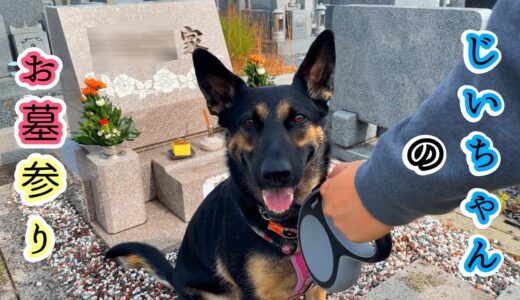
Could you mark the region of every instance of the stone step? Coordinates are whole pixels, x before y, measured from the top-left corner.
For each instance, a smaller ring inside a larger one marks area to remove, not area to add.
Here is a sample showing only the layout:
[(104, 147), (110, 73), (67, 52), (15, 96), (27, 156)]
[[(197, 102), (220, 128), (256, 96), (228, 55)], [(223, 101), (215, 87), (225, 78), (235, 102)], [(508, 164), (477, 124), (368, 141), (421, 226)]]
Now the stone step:
[(332, 157), (339, 159), (337, 160), (346, 161), (365, 160), (369, 158), (377, 142), (377, 138), (348, 148), (345, 148), (336, 144), (333, 144), (331, 150)]
[(110, 234), (105, 231), (97, 221), (93, 222), (91, 225), (96, 235), (102, 239), (109, 248), (120, 243), (127, 242), (140, 242), (149, 244), (159, 249), (164, 253), (169, 252), (179, 247), (188, 224), (184, 222), (176, 216), (160, 203), (157, 201), (151, 201), (146, 203), (145, 207), (146, 211), (146, 221), (145, 223), (115, 234)]
[(451, 299), (455, 300), (464, 299), (493, 299), (493, 297), (481, 291), (476, 289), (470, 284), (444, 271), (437, 267), (429, 265), (424, 262), (419, 260), (414, 262), (368, 293), (363, 299), (368, 300), (405, 299), (420, 299), (424, 300), (443, 299)]
[(192, 147), (196, 154), (192, 157), (181, 160), (171, 160), (167, 155), (167, 151), (169, 147), (162, 149), (161, 153), (152, 159), (152, 171), (156, 194), (159, 201), (177, 215), (183, 221), (188, 222), (197, 208), (208, 193), (219, 183), (227, 177), (228, 171), (225, 158), (226, 150), (225, 148), (215, 151), (208, 152), (201, 149), (197, 144), (200, 139), (190, 140)]
[[(221, 149), (213, 152), (208, 152), (198, 149), (197, 142), (206, 137), (206, 133), (201, 134), (193, 135), (194, 136), (184, 137), (191, 142), (197, 154), (194, 158), (172, 161), (168, 156), (168, 150), (171, 149), (170, 143), (164, 143), (161, 145), (155, 145), (154, 147), (147, 149), (142, 149), (138, 150), (141, 168), (141, 175), (143, 182), (143, 186), (146, 201), (155, 200), (157, 197), (155, 179), (152, 172), (152, 162), (156, 161), (158, 164), (168, 166), (169, 164), (181, 167), (195, 159), (200, 162), (207, 160), (211, 160), (214, 156), (219, 156), (223, 157), (225, 154), (225, 149)], [(224, 140), (224, 136), (223, 132), (218, 132), (214, 134)], [(205, 155), (209, 153), (214, 155)]]

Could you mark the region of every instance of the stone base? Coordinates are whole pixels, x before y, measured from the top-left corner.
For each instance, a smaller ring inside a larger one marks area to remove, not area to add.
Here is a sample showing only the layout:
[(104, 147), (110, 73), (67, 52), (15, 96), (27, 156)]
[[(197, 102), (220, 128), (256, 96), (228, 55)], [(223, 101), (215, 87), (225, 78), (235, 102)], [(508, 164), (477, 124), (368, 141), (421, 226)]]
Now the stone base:
[(164, 253), (169, 252), (179, 247), (188, 224), (179, 219), (158, 201), (151, 201), (145, 204), (146, 214), (146, 222), (140, 225), (115, 234), (110, 234), (105, 231), (98, 222), (93, 222), (91, 225), (97, 236), (101, 238), (108, 248), (124, 242), (142, 242), (154, 246)]
[(425, 264), (419, 260), (406, 267), (391, 278), (378, 286), (366, 295), (363, 299), (368, 300), (399, 299), (421, 299), (425, 300), (442, 299), (493, 299), (493, 297), (481, 291), (476, 289), (468, 283), (436, 267)]
[(358, 120), (357, 114), (342, 110), (338, 110), (332, 114), (331, 131), (331, 140), (333, 143), (346, 148), (356, 145), (376, 137), (377, 131), (377, 126), (372, 124), (365, 123)]
[(13, 77), (2, 77), (0, 80), (0, 100), (17, 100), (21, 98), (25, 95), (41, 96), (48, 95), (55, 95), (61, 93), (61, 88), (59, 82), (56, 86), (49, 90), (45, 90), (35, 91), (32, 92), (24, 88), (17, 85)]
[(377, 139), (374, 139), (361, 144), (348, 148), (344, 148), (340, 146), (336, 145), (332, 145), (331, 151), (332, 157), (333, 157), (339, 160), (348, 162), (358, 160), (365, 160), (369, 158), (373, 150), (376, 143), (377, 143)]
[(316, 37), (315, 36), (311, 36), (306, 38), (300, 39), (285, 40), (281, 41), (275, 43), (278, 55), (283, 56), (281, 57), (301, 54), (305, 54)]
[[(197, 139), (190, 139), (192, 148), (196, 153), (194, 157), (178, 160), (171, 160), (166, 154), (170, 146), (167, 146), (157, 157), (153, 157), (152, 170), (157, 196), (160, 202), (173, 212), (180, 218), (186, 222), (188, 222), (195, 211), (210, 190), (227, 177), (228, 170), (226, 164), (225, 158), (226, 148), (210, 152), (200, 149), (197, 145)], [(223, 138), (222, 134), (217, 135)]]

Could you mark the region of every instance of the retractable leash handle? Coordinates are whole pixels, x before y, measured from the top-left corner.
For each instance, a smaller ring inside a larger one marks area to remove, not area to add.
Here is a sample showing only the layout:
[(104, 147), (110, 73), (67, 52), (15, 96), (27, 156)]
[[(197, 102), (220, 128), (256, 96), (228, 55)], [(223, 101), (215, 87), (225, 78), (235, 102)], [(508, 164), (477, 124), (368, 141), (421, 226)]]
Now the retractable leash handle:
[(375, 263), (387, 259), (392, 249), (392, 241), (390, 233), (375, 241), (374, 246), (369, 243), (355, 243), (348, 240), (333, 224), (332, 220), (324, 215), (322, 198), (318, 188), (312, 192), (303, 205), (301, 209), (298, 222), (300, 247), (306, 266), (315, 283), (329, 292), (338, 292), (350, 288), (358, 279), (362, 263)]

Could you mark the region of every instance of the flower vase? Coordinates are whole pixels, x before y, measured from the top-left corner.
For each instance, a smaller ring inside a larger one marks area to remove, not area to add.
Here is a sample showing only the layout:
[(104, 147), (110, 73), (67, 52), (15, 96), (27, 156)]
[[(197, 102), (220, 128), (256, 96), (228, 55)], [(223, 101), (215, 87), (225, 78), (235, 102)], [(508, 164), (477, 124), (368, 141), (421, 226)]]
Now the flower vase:
[(118, 145), (104, 146), (102, 148), (102, 154), (107, 158), (116, 158), (121, 156), (125, 154), (121, 146), (121, 144), (116, 144)]

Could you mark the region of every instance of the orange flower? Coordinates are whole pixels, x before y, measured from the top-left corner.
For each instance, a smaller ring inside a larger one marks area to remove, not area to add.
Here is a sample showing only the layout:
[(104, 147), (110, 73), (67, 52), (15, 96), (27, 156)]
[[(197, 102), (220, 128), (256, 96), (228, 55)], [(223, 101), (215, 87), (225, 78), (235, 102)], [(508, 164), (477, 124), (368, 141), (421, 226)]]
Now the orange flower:
[(97, 96), (97, 90), (93, 88), (89, 87), (84, 87), (86, 88), (81, 89), (81, 93), (86, 96), (93, 96), (93, 97)]
[(80, 102), (84, 103), (84, 101), (85, 103), (87, 99), (83, 96), (80, 96)]
[(250, 55), (250, 57), (249, 58), (251, 62), (260, 64), (264, 64), (266, 59), (261, 55)]
[(92, 77), (89, 77), (84, 79), (84, 83), (88, 86), (87, 87), (97, 90), (102, 89), (107, 87), (107, 86), (104, 82), (97, 80), (96, 79)]

